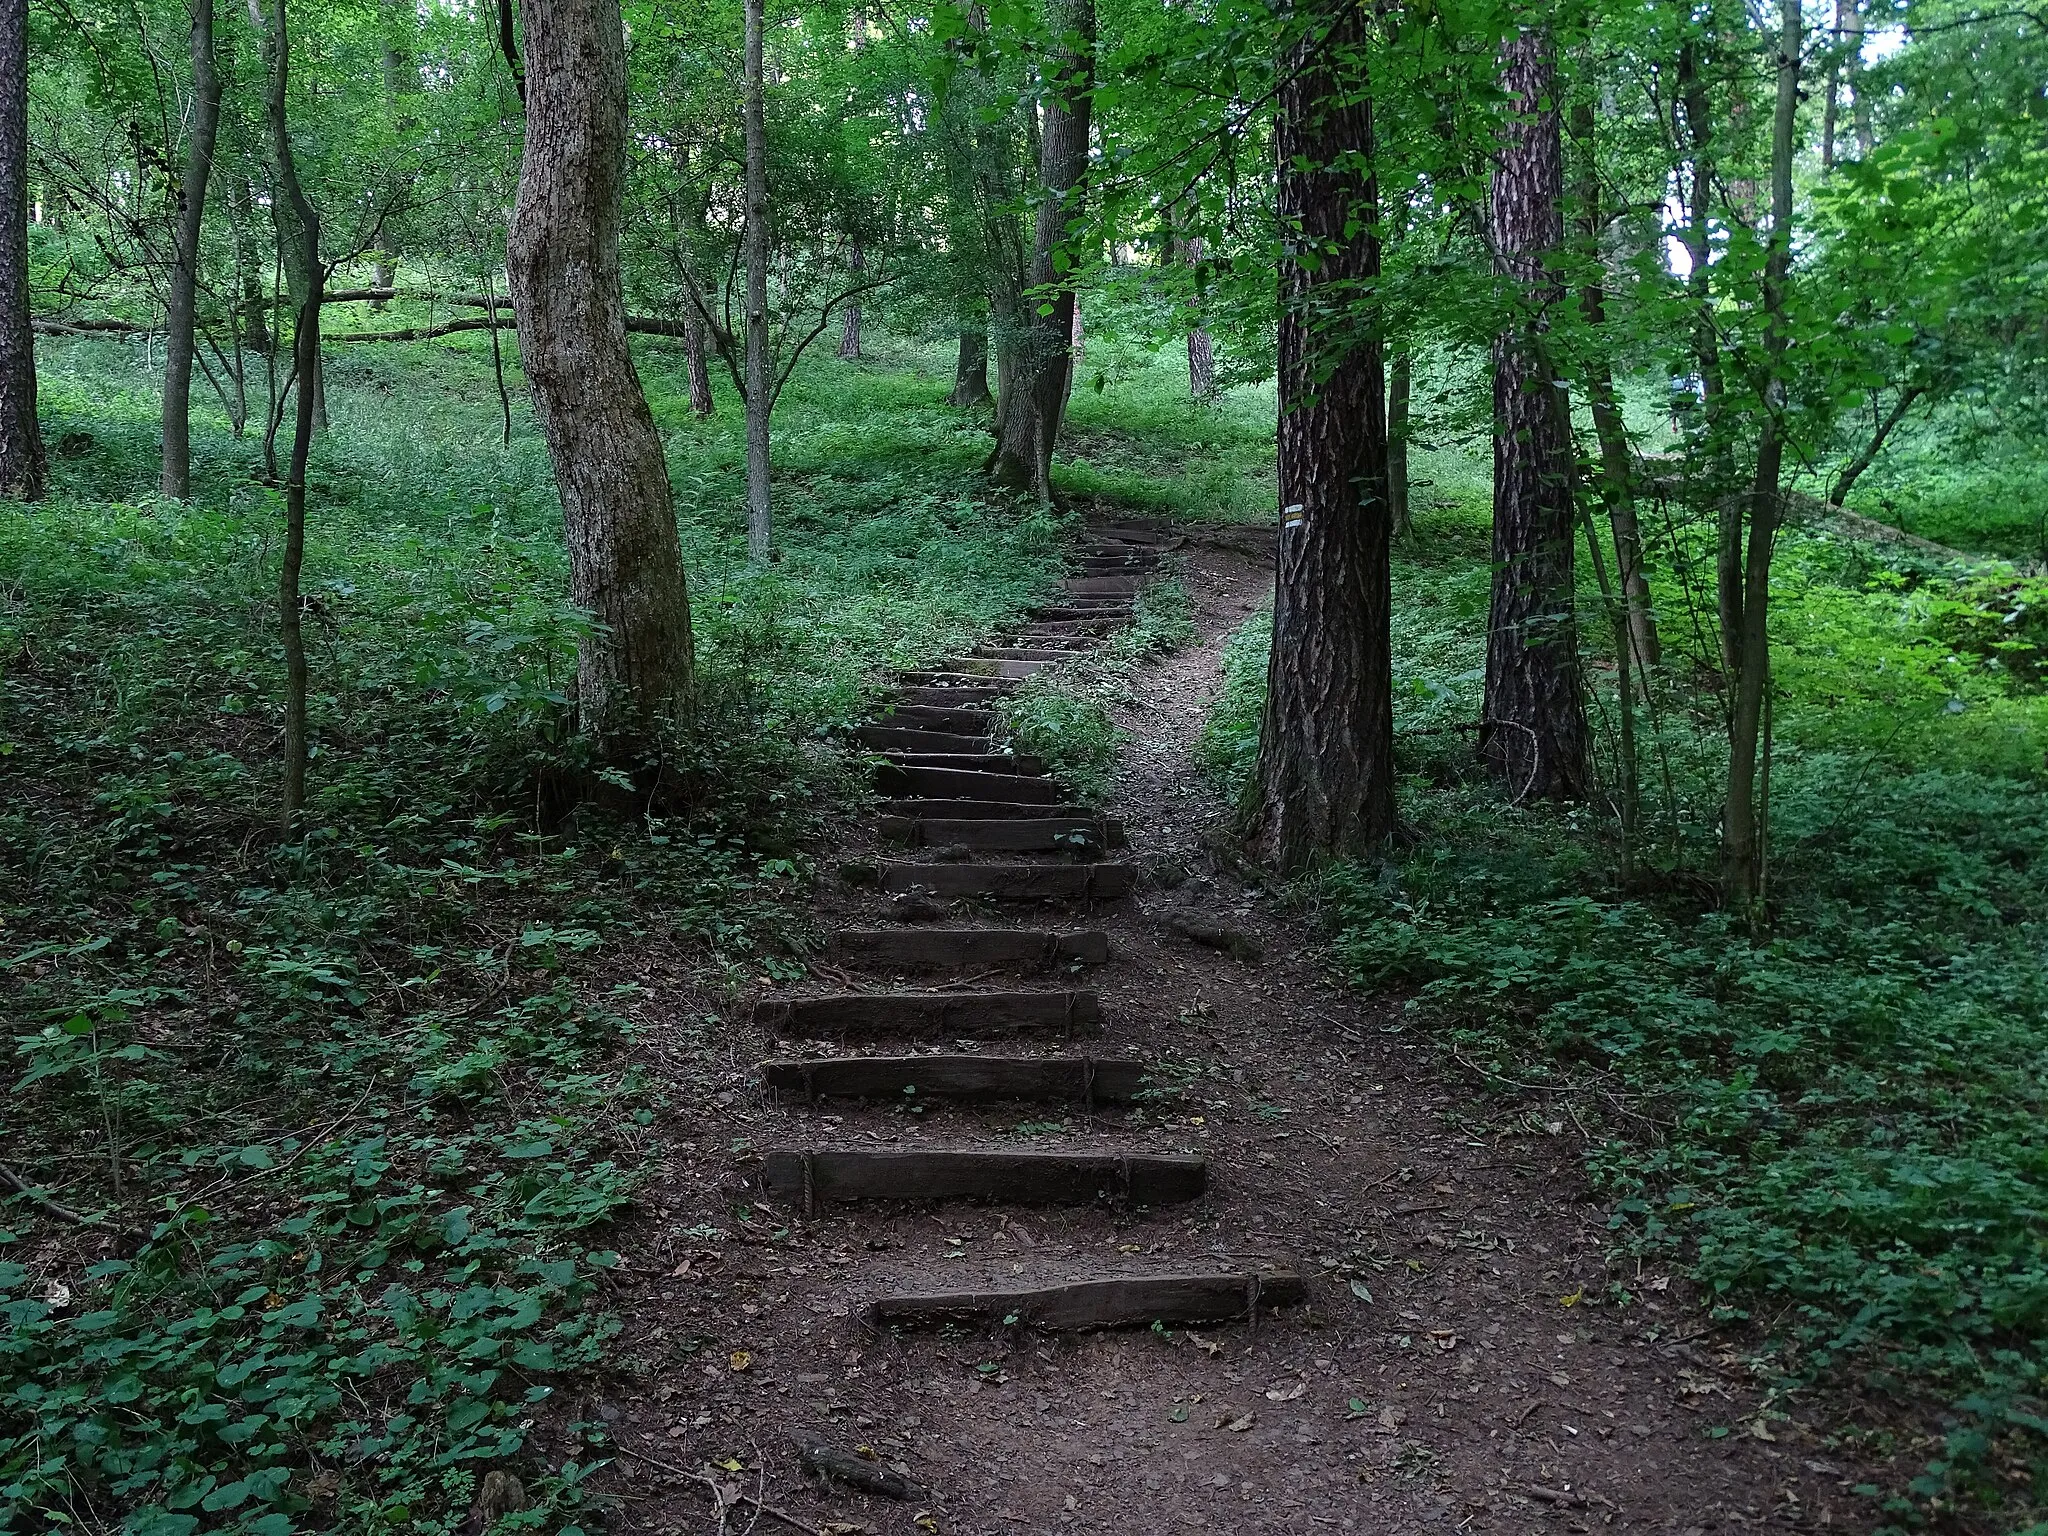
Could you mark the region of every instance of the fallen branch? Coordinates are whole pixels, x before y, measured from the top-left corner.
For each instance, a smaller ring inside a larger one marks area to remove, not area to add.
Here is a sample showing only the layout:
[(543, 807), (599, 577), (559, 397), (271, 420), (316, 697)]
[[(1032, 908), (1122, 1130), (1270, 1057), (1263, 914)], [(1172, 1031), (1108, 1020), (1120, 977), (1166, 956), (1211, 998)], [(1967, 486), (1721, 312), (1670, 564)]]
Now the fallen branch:
[(757, 1511), (809, 1536), (816, 1536), (818, 1525), (742, 1492), (736, 1492), (729, 1501), (724, 1490), (714, 1479), (702, 1474), (694, 1473), (636, 1450), (621, 1443), (616, 1448), (622, 1454), (669, 1474), (697, 1485), (710, 1494), (721, 1513), (730, 1503), (751, 1504)]
[(68, 1223), (89, 1228), (102, 1228), (145, 1241), (149, 1234), (128, 1225), (99, 1216), (83, 1213), (60, 1203), (25, 1180), (6, 1165), (0, 1163), (0, 1179), (41, 1210)]

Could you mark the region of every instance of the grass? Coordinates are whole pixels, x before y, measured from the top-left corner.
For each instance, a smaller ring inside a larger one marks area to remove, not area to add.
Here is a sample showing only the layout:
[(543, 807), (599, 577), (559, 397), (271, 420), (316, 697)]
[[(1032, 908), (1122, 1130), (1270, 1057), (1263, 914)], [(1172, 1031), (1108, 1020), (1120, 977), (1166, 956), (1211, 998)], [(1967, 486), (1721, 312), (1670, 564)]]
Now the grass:
[[(455, 1529), (486, 1467), (519, 1466), (541, 1523), (573, 1530), (603, 1426), (576, 1422), (564, 1387), (606, 1351), (606, 1238), (658, 1144), (659, 1090), (634, 1064), (644, 1021), (708, 1040), (744, 980), (794, 965), (819, 819), (863, 792), (832, 740), (891, 669), (966, 648), (1045, 591), (1071, 523), (988, 495), (978, 474), (986, 427), (941, 405), (943, 356), (902, 344), (862, 367), (821, 358), (799, 370), (777, 413), (779, 562), (761, 572), (744, 561), (740, 423), (728, 392), (710, 422), (689, 415), (678, 353), (650, 345), (639, 359), (676, 483), (703, 675), (701, 708), (680, 742), (692, 803), (660, 818), (563, 809), (544, 789), (577, 763), (564, 694), (576, 637), (549, 463), (523, 409), (503, 447), (484, 347), (452, 343), (332, 349), (331, 428), (315, 446), (307, 574), (314, 750), (308, 835), (288, 848), (273, 833), (281, 664), (273, 633), (280, 507), (256, 476), (259, 448), (200, 411), (190, 503), (154, 497), (157, 394), (133, 353), (103, 341), (42, 347), (45, 434), (61, 449), (49, 501), (0, 509), (0, 753), (12, 790), (0, 807), (0, 972), (15, 1036), (8, 1165), (41, 1194), (0, 1205), (0, 1522), (127, 1523), (135, 1532)], [(1069, 486), (1080, 508), (1148, 482), (1141, 505), (1201, 509), (1206, 483), (1172, 481), (1166, 448)], [(655, 994), (643, 978), (654, 956), (688, 983)]]

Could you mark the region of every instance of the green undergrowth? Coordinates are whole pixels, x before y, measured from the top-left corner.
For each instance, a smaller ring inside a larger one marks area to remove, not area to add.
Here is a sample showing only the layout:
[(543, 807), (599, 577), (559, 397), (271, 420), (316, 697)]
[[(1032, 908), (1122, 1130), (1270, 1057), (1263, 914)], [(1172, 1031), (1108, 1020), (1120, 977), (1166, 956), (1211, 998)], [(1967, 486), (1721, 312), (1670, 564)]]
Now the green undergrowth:
[[(1712, 871), (1723, 747), (1703, 638), (1685, 602), (1703, 548), (1667, 537), (1654, 576), (1667, 653), (1654, 711), (1638, 711), (1645, 801), (1637, 883), (1620, 887), (1613, 820), (1615, 699), (1599, 628), (1587, 623), (1601, 797), (1591, 806), (1511, 808), (1483, 775), (1464, 723), (1480, 714), (1487, 587), (1484, 499), (1432, 510), (1395, 556), (1395, 698), (1403, 841), (1382, 864), (1333, 868), (1316, 885), (1342, 967), (1361, 989), (1407, 996), (1401, 1028), (1425, 1032), (1513, 1117), (1537, 1099), (1543, 1123), (1584, 1138), (1586, 1164), (1610, 1203), (1616, 1250), (1667, 1257), (1695, 1277), (1723, 1321), (1750, 1329), (1771, 1395), (1764, 1425), (1805, 1385), (1846, 1386), (1864, 1409), (1841, 1431), (1916, 1464), (1873, 1515), (1907, 1527), (1959, 1513), (2006, 1531), (2041, 1515), (2033, 1491), (2048, 1481), (2048, 787), (2041, 578), (1943, 564), (1822, 535), (1787, 533), (1774, 574), (1773, 922), (1761, 942), (1710, 905)], [(1251, 619), (1227, 645), (1222, 692), (1200, 747), (1204, 765), (1240, 795), (1255, 763), (1271, 615)], [(1941, 1435), (1894, 1440), (1930, 1400), (1947, 1405)], [(1603, 1300), (1632, 1305), (1627, 1265)]]
[[(274, 832), (281, 662), (274, 635), (280, 505), (255, 476), (261, 450), (202, 415), (191, 503), (155, 498), (155, 392), (132, 353), (96, 343), (43, 348), (44, 432), (57, 451), (51, 499), (0, 513), (0, 978), (14, 1037), (5, 1165), (40, 1193), (0, 1207), (0, 1526), (148, 1531), (454, 1530), (487, 1468), (516, 1468), (535, 1502), (520, 1524), (564, 1530), (589, 1517), (581, 1484), (604, 1450), (600, 1427), (574, 1422), (569, 1386), (606, 1356), (611, 1234), (655, 1149), (662, 1088), (634, 1064), (646, 1019), (676, 1040), (716, 1042), (720, 1007), (741, 980), (796, 967), (818, 818), (864, 792), (855, 760), (832, 743), (891, 669), (970, 645), (1045, 592), (1070, 525), (984, 493), (973, 421), (933, 406), (929, 379), (907, 368), (800, 370), (780, 413), (779, 561), (762, 572), (745, 564), (737, 413), (691, 419), (676, 358), (657, 348), (641, 360), (676, 482), (702, 665), (697, 710), (671, 743), (678, 795), (638, 814), (569, 800), (586, 767), (567, 696), (577, 635), (549, 463), (523, 408), (504, 448), (485, 353), (475, 347), (335, 348), (327, 384), (334, 425), (315, 445), (305, 586), (313, 745), (306, 835), (287, 847)], [(690, 1001), (647, 990), (644, 959), (672, 954), (696, 979)]]
[(1109, 635), (1101, 646), (1028, 679), (998, 706), (999, 728), (1016, 751), (1041, 758), (1083, 804), (1104, 800), (1118, 758), (1128, 738), (1114, 723), (1110, 707), (1127, 693), (1129, 674), (1138, 663), (1177, 649), (1195, 636), (1188, 593), (1178, 577), (1168, 576), (1147, 585), (1136, 598), (1132, 622)]

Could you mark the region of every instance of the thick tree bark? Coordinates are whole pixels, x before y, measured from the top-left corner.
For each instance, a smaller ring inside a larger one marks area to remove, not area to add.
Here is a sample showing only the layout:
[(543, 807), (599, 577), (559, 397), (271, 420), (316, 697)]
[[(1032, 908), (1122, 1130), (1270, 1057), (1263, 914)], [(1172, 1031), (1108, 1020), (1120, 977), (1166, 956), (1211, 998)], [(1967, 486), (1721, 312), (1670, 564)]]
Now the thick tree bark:
[(962, 329), (959, 334), (954, 385), (945, 402), (955, 406), (971, 406), (980, 404), (991, 398), (987, 373), (988, 353), (988, 340), (986, 329)]
[(266, 79), (266, 115), (277, 194), (273, 211), (288, 283), (295, 299), (294, 364), (297, 381), (295, 431), (285, 483), (286, 537), (279, 575), (280, 632), (287, 668), (281, 807), (285, 837), (297, 836), (304, 812), (308, 757), (308, 667), (302, 631), (301, 584), (305, 542), (307, 469), (316, 420), (323, 276), (319, 253), (320, 223), (298, 175), (287, 115), (290, 51), (287, 0), (271, 0), (267, 15), (262, 0), (247, 0), (251, 24), (262, 39)]
[(1395, 344), (1391, 355), (1387, 391), (1387, 446), (1390, 522), (1393, 538), (1407, 538), (1412, 532), (1408, 459), (1408, 442), (1412, 389), (1412, 352), (1406, 344)]
[(714, 404), (708, 367), (706, 334), (702, 319), (694, 311), (694, 306), (686, 313), (683, 325), (690, 398), (693, 414), (700, 418), (707, 418), (713, 414)]
[(1298, 870), (1323, 857), (1371, 852), (1394, 827), (1388, 497), (1382, 368), (1379, 339), (1336, 331), (1332, 321), (1366, 297), (1379, 269), (1376, 187), (1356, 166), (1372, 142), (1372, 111), (1356, 77), (1368, 30), (1364, 11), (1341, 0), (1314, 0), (1296, 7), (1289, 21), (1294, 37), (1283, 60), (1275, 135), (1283, 251), (1280, 268), (1278, 467), (1281, 513), (1268, 689), (1261, 730), (1254, 843), (1261, 855), (1283, 871)]
[(0, 499), (40, 500), (47, 486), (47, 465), (37, 417), (37, 394), (28, 280), (27, 0), (0, 0)]
[(160, 484), (163, 495), (181, 500), (189, 494), (191, 382), (195, 351), (196, 303), (204, 208), (215, 148), (222, 100), (222, 83), (214, 61), (214, 0), (191, 0), (191, 117), (175, 238), (175, 253), (166, 306), (166, 364), (162, 411), (162, 448)]
[[(847, 300), (842, 307), (842, 328), (837, 354), (841, 360), (860, 360), (862, 356), (862, 342), (861, 338), (862, 312), (859, 297)], [(856, 244), (851, 251), (850, 268), (854, 279), (857, 283), (864, 272), (864, 253)]]
[(763, 0), (745, 0), (744, 85), (745, 197), (745, 414), (747, 534), (750, 559), (764, 563), (769, 557), (772, 533), (769, 420), (773, 402), (772, 360), (769, 355), (767, 281), (769, 243), (763, 63)]
[(1586, 732), (1574, 612), (1574, 461), (1568, 404), (1547, 360), (1548, 312), (1562, 297), (1559, 281), (1545, 264), (1562, 246), (1562, 143), (1549, 38), (1538, 30), (1524, 30), (1503, 46), (1503, 83), (1515, 113), (1496, 159), (1490, 190), (1496, 271), (1516, 284), (1522, 315), (1494, 341), (1494, 455), (1493, 588), (1489, 620), (1482, 753), (1518, 803), (1529, 798), (1581, 799), (1587, 787)]
[(1593, 105), (1583, 101), (1573, 108), (1573, 138), (1583, 156), (1578, 195), (1581, 239), (1589, 276), (1580, 293), (1581, 313), (1593, 337), (1594, 355), (1587, 367), (1588, 396), (1600, 454), (1600, 491), (1607, 508), (1626, 618), (1629, 672), (1646, 679), (1647, 669), (1659, 664), (1660, 651), (1644, 560), (1644, 549), (1634, 492), (1631, 449), (1602, 340), (1605, 322), (1604, 263), (1600, 238), (1605, 225), (1599, 176), (1593, 149), (1596, 127)]
[(1755, 483), (1749, 499), (1748, 536), (1739, 592), (1723, 603), (1739, 612), (1740, 642), (1730, 710), (1730, 758), (1722, 832), (1722, 879), (1724, 900), (1732, 907), (1756, 910), (1765, 895), (1765, 850), (1768, 783), (1759, 784), (1758, 754), (1770, 677), (1768, 618), (1770, 568), (1779, 521), (1786, 399), (1786, 357), (1790, 344), (1787, 305), (1792, 256), (1793, 180), (1802, 32), (1801, 0), (1782, 0), (1771, 160), (1771, 231), (1762, 286), (1765, 372)]
[(690, 693), (693, 657), (689, 604), (664, 453), (627, 346), (620, 249), (627, 124), (627, 77), (620, 0), (521, 0), (528, 112), (520, 186), (508, 237), (508, 264), (524, 366), (534, 408), (547, 440), (563, 505), (573, 597), (597, 621), (578, 647), (579, 723), (617, 762), (637, 759), (653, 748)]
[(1043, 104), (1039, 164), (1044, 199), (1039, 205), (1027, 286), (1031, 293), (1016, 315), (1013, 354), (998, 360), (1003, 394), (990, 470), (998, 482), (1029, 491), (1042, 506), (1051, 502), (1051, 464), (1072, 378), (1075, 301), (1071, 262), (1062, 267), (1054, 260), (1085, 209), (1096, 30), (1094, 0), (1050, 0), (1046, 12), (1060, 43), (1048, 65), (1050, 90)]

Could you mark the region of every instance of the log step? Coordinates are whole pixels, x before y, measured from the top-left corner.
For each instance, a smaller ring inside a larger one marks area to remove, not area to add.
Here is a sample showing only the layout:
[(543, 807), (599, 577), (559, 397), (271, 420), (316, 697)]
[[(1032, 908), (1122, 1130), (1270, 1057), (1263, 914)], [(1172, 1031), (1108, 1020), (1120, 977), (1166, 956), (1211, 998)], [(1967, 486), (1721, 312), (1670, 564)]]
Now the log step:
[(917, 1327), (951, 1323), (1075, 1330), (1150, 1326), (1154, 1323), (1212, 1323), (1248, 1317), (1255, 1308), (1297, 1305), (1307, 1300), (1307, 1287), (1300, 1274), (1283, 1269), (1263, 1272), (1226, 1272), (1108, 1278), (1037, 1288), (904, 1294), (878, 1298), (863, 1310), (870, 1326)]
[(998, 676), (993, 671), (981, 672), (930, 669), (926, 670), (906, 670), (898, 674), (898, 682), (905, 689), (922, 689), (993, 690), (1000, 694), (1012, 693), (1015, 680)]
[(929, 993), (848, 993), (757, 1002), (754, 1015), (757, 1025), (783, 1036), (810, 1039), (894, 1037), (903, 1038), (1066, 1035), (1100, 1033), (1099, 995), (1089, 990)]
[(1125, 846), (1125, 829), (1120, 821), (1089, 817), (1048, 817), (1007, 820), (946, 819), (911, 816), (883, 816), (877, 828), (881, 837), (915, 846), (961, 846), (974, 849), (1012, 851), (1082, 851)]
[(1140, 577), (1119, 575), (1115, 576), (1092, 576), (1070, 577), (1062, 582), (1062, 591), (1072, 597), (1095, 597), (1134, 596), (1144, 584)]
[(861, 744), (873, 750), (891, 752), (978, 754), (988, 752), (989, 740), (988, 735), (932, 731), (896, 726), (865, 725), (858, 728), (854, 734)]
[(1112, 900), (1128, 894), (1136, 882), (1136, 869), (1134, 865), (1101, 863), (1065, 864), (934, 864), (891, 861), (880, 866), (880, 886), (884, 892), (902, 892), (917, 888), (943, 900), (976, 895), (999, 901)]
[(1094, 621), (1115, 622), (1129, 619), (1131, 609), (1127, 602), (1089, 602), (1085, 600), (1071, 600), (1065, 604), (1038, 608), (1030, 611), (1028, 618), (1035, 622), (1089, 622)]
[(1006, 659), (978, 655), (948, 659), (943, 665), (950, 673), (972, 677), (985, 677), (1006, 681), (1022, 681), (1048, 669), (1066, 658)]
[(888, 763), (905, 769), (922, 768), (946, 769), (1041, 777), (1047, 773), (1047, 766), (1042, 759), (1025, 754), (987, 751), (985, 741), (979, 751), (950, 752), (920, 747), (913, 750), (891, 750), (886, 753)]
[(1086, 1058), (1025, 1058), (970, 1055), (927, 1055), (902, 1057), (845, 1057), (806, 1061), (764, 1061), (759, 1069), (767, 1088), (809, 1102), (828, 1097), (889, 1099), (922, 1098), (1068, 1100), (1122, 1104), (1134, 1098), (1145, 1083), (1143, 1063), (1118, 1060), (1097, 1061)]
[(1199, 1156), (1086, 1152), (917, 1150), (828, 1151), (780, 1150), (765, 1154), (758, 1175), (763, 1192), (790, 1199), (809, 1212), (829, 1201), (984, 1199), (1008, 1204), (1141, 1206), (1182, 1203), (1199, 1198), (1206, 1190), (1206, 1162)]
[(1070, 647), (1049, 648), (1014, 646), (987, 646), (976, 652), (974, 656), (963, 659), (963, 664), (969, 662), (1027, 663), (1054, 664), (1071, 660), (1076, 650), (1087, 648), (1084, 642)]
[(1090, 808), (1068, 804), (987, 801), (976, 799), (935, 797), (931, 798), (896, 798), (883, 801), (880, 807), (882, 815), (915, 818), (993, 820), (1055, 819), (1088, 819), (1095, 814)]
[(927, 707), (950, 712), (988, 706), (1003, 698), (1009, 690), (998, 686), (986, 685), (974, 687), (907, 685), (898, 689), (894, 697), (899, 706)]
[(1058, 804), (1065, 798), (1066, 791), (1056, 780), (1043, 776), (935, 767), (900, 767), (884, 763), (875, 770), (874, 780), (877, 790), (884, 795), (964, 799), (1010, 804)]
[(1098, 965), (1108, 961), (1108, 934), (1099, 930), (1055, 932), (1037, 930), (898, 928), (877, 930), (841, 930), (832, 935), (832, 952), (847, 962), (891, 970), (989, 968), (1042, 969), (1068, 963)]
[(911, 704), (900, 704), (893, 707), (887, 706), (866, 728), (929, 731), (986, 737), (992, 729), (993, 717), (987, 709)]

